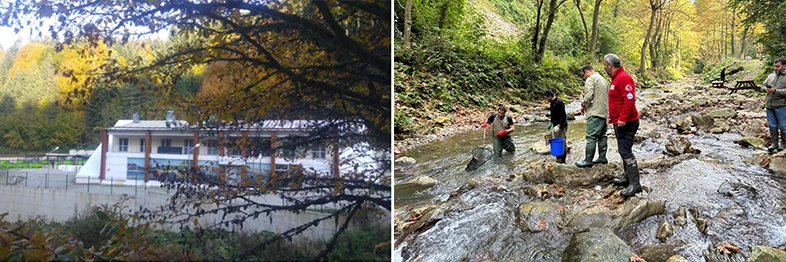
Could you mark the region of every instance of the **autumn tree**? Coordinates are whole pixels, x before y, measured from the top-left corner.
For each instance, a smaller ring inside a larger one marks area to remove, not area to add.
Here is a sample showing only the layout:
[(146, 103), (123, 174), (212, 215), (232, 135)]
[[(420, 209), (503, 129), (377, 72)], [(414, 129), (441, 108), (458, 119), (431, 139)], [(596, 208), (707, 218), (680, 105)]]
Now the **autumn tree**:
[[(338, 230), (319, 257), (324, 257), (354, 216), (376, 212), (390, 216), (390, 190), (391, 100), (390, 96), (391, 66), (390, 6), (387, 2), (367, 1), (285, 1), (280, 3), (267, 1), (185, 1), (179, 0), (139, 1), (123, 0), (119, 1), (65, 0), (41, 1), (25, 0), (2, 4), (1, 24), (36, 31), (46, 30), (66, 44), (83, 39), (93, 45), (119, 43), (167, 30), (171, 36), (193, 40), (172, 43), (151, 54), (154, 59), (148, 63), (142, 54), (122, 61), (111, 56), (102, 64), (76, 81), (84, 88), (122, 83), (136, 83), (149, 77), (161, 97), (167, 97), (183, 74), (195, 66), (222, 63), (222, 67), (212, 73), (224, 82), (212, 96), (171, 102), (187, 114), (179, 115), (200, 130), (231, 127), (239, 128), (276, 116), (291, 119), (320, 120), (308, 127), (309, 137), (294, 140), (296, 148), (307, 148), (317, 144), (332, 144), (342, 148), (351, 148), (352, 155), (341, 162), (360, 167), (332, 179), (309, 171), (273, 174), (267, 182), (244, 181), (233, 193), (217, 194), (204, 188), (179, 186), (173, 198), (172, 212), (198, 203), (193, 201), (227, 201), (234, 204), (205, 209), (202, 205), (193, 212), (178, 212), (178, 218), (189, 223), (202, 214), (222, 212), (228, 214), (226, 224), (268, 215), (272, 212), (302, 212), (315, 206), (333, 204), (337, 206), (335, 211), (318, 220), (309, 222), (285, 232), (267, 242), (289, 238), (324, 221), (337, 220)], [(278, 193), (288, 204), (274, 205), (257, 202), (255, 196)], [(54, 18), (59, 22), (50, 28), (39, 28), (38, 19)], [(451, 17), (443, 11), (439, 24), (448, 24)], [(259, 211), (247, 212), (235, 205), (256, 207)], [(371, 164), (358, 162), (362, 159), (371, 159)], [(443, 10), (453, 6), (446, 1)]]

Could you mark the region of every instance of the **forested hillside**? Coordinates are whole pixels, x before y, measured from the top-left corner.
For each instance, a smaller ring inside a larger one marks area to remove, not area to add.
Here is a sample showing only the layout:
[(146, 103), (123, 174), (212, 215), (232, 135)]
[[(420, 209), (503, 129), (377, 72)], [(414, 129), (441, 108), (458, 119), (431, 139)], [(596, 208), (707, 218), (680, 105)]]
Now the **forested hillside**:
[[(783, 36), (785, 23), (776, 18), (786, 10), (786, 4), (776, 1), (730, 0), (634, 0), (596, 0), (592, 1), (570, 0), (474, 0), (398, 0), (394, 2), (395, 16), (395, 122), (397, 139), (433, 131), (435, 117), (455, 115), (457, 111), (488, 110), (497, 103), (515, 104), (534, 99), (541, 99), (539, 92), (544, 89), (553, 89), (565, 99), (581, 92), (583, 81), (579, 74), (581, 65), (590, 64), (602, 73), (600, 59), (605, 53), (616, 53), (622, 58), (624, 67), (637, 78), (639, 88), (655, 86), (659, 81), (685, 77), (710, 69), (717, 73), (719, 64), (727, 59), (766, 59), (783, 54), (786, 45), (776, 39)], [(762, 63), (771, 66), (771, 60)]]
[[(134, 112), (138, 112), (142, 119), (162, 119), (167, 111), (175, 108), (165, 100), (172, 97), (158, 96), (154, 91), (158, 85), (154, 76), (134, 82), (119, 83), (115, 85), (96, 85), (86, 89), (82, 88), (91, 75), (98, 71), (100, 66), (111, 59), (122, 63), (142, 63), (153, 60), (153, 52), (161, 52), (174, 40), (138, 41), (108, 46), (101, 40), (88, 45), (86, 41), (77, 41), (70, 44), (58, 44), (50, 40), (42, 39), (26, 43), (17, 43), (7, 50), (1, 50), (0, 76), (0, 153), (7, 154), (46, 152), (58, 146), (64, 150), (75, 148), (91, 149), (98, 144), (100, 129), (114, 125), (118, 119), (130, 119)], [(201, 77), (205, 66), (198, 66), (189, 71), (179, 73), (180, 78), (171, 94), (185, 101), (199, 92), (202, 85)]]

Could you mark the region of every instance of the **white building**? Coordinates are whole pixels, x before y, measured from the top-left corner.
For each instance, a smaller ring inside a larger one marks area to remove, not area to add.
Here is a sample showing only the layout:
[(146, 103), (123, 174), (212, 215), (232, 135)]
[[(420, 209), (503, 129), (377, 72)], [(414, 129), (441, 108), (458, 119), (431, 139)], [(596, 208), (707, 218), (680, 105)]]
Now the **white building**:
[[(176, 175), (175, 169), (200, 169), (205, 173), (214, 175), (220, 172), (227, 174), (237, 174), (239, 178), (245, 180), (260, 175), (265, 176), (274, 172), (282, 172), (294, 168), (312, 169), (323, 174), (338, 174), (338, 168), (333, 164), (338, 162), (339, 153), (330, 145), (319, 145), (309, 149), (294, 159), (281, 157), (293, 152), (271, 149), (282, 145), (281, 138), (294, 135), (305, 135), (310, 122), (302, 120), (272, 120), (246, 127), (234, 127), (203, 129), (188, 126), (185, 121), (178, 121), (169, 115), (167, 120), (141, 120), (135, 115), (134, 120), (119, 120), (113, 127), (102, 130), (101, 143), (76, 176), (76, 183), (96, 183), (99, 179), (103, 183), (130, 184), (171, 179)], [(235, 141), (242, 138), (251, 143), (246, 146), (238, 146)]]

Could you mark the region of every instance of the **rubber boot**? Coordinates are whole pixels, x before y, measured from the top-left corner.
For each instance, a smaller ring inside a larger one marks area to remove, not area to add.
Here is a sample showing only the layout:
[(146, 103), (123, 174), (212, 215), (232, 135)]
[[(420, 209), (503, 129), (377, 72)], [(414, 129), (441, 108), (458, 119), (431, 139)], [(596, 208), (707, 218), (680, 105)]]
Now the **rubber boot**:
[(581, 161), (577, 161), (573, 164), (581, 168), (592, 167), (593, 163), (592, 159), (594, 158), (595, 148), (595, 144), (596, 146), (595, 140), (587, 140), (587, 142), (585, 150), (585, 159)]
[(779, 146), (779, 141), (780, 141), (779, 137), (778, 130), (777, 128), (773, 128), (771, 127), (769, 131), (772, 138), (772, 144), (769, 148), (768, 146), (768, 151), (772, 152), (778, 150)]
[(627, 169), (628, 169), (627, 165), (623, 164), (624, 172), (622, 177), (620, 178), (615, 178), (612, 180), (612, 184), (613, 184), (616, 186), (621, 186), (626, 187), (630, 184), (629, 183), (627, 175)]
[(607, 137), (604, 137), (599, 140), (597, 144), (598, 150), (598, 159), (593, 161), (593, 164), (608, 164), (608, 161), (606, 157), (607, 147)]
[(629, 184), (624, 190), (620, 192), (620, 195), (627, 198), (633, 196), (637, 193), (642, 192), (642, 189), (639, 181), (640, 175), (635, 157), (630, 159), (624, 159), (624, 162), (627, 167), (626, 170), (626, 177), (628, 178)]
[(780, 136), (781, 140), (780, 146), (777, 147), (778, 152), (779, 151), (783, 151), (786, 147), (786, 132), (781, 132), (784, 133)]

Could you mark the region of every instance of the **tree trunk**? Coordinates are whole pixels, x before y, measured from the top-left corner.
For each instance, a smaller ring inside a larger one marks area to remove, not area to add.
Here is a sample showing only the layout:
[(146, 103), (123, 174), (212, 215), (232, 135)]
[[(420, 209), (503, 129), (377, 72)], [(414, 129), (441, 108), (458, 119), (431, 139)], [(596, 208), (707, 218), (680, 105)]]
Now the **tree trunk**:
[(731, 41), (730, 45), (731, 49), (731, 54), (732, 56), (736, 56), (735, 47), (735, 37), (734, 39), (735, 33), (735, 22), (736, 12), (736, 8), (734, 8), (732, 10), (731, 32)]
[(676, 48), (677, 49), (676, 54), (677, 57), (676, 62), (676, 68), (677, 70), (682, 71), (681, 62), (681, 40), (679, 35), (677, 35), (677, 39)]
[(411, 13), (413, 0), (407, 0), (406, 3), (404, 31), (404, 46), (405, 50), (410, 48), (411, 40), (411, 30), (412, 22)]
[(595, 55), (597, 39), (598, 31), (597, 33), (598, 25), (598, 20), (600, 5), (602, 1), (603, 0), (596, 0), (595, 2), (595, 6), (593, 12), (592, 29), (590, 54), (594, 59)]
[(580, 4), (580, 1), (582, 0), (575, 0), (574, 2), (580, 15), (584, 30), (585, 41), (587, 45), (587, 50), (589, 51), (590, 46), (589, 39), (589, 34), (587, 24), (584, 17)]
[(535, 57), (535, 63), (540, 63), (542, 60), (545, 53), (545, 47), (547, 40), (548, 34), (555, 18), (557, 13), (558, 8), (567, 0), (561, 0), (557, 3), (558, 0), (550, 0), (549, 12), (546, 25), (544, 27), (544, 31), (539, 44), (538, 51)]
[(748, 27), (746, 26), (743, 31), (742, 37), (741, 40), (740, 57), (741, 59), (745, 59), (746, 53), (747, 37)]
[(532, 42), (532, 52), (534, 53), (538, 50), (538, 46), (540, 29), (541, 24), (540, 23), (542, 9), (543, 3), (546, 0), (538, 0), (537, 3), (538, 7), (537, 5), (536, 23), (533, 35)]
[(657, 47), (659, 43), (661, 35), (660, 31), (663, 20), (663, 13), (663, 11), (656, 12), (656, 26), (654, 31), (652, 35), (652, 39), (649, 44), (650, 58), (650, 65), (653, 70), (657, 70), (659, 65), (658, 62), (658, 52)]
[(447, 13), (448, 4), (447, 0), (441, 7), (440, 14), (438, 22), (439, 36), (441, 37), (443, 32), (442, 32), (445, 25)]
[(641, 48), (640, 57), (640, 61), (639, 74), (643, 74), (646, 69), (646, 53), (650, 38), (653, 28), (655, 22), (656, 14), (661, 5), (657, 2), (662, 0), (650, 0), (651, 12), (650, 20), (646, 35), (645, 36), (644, 41)]

